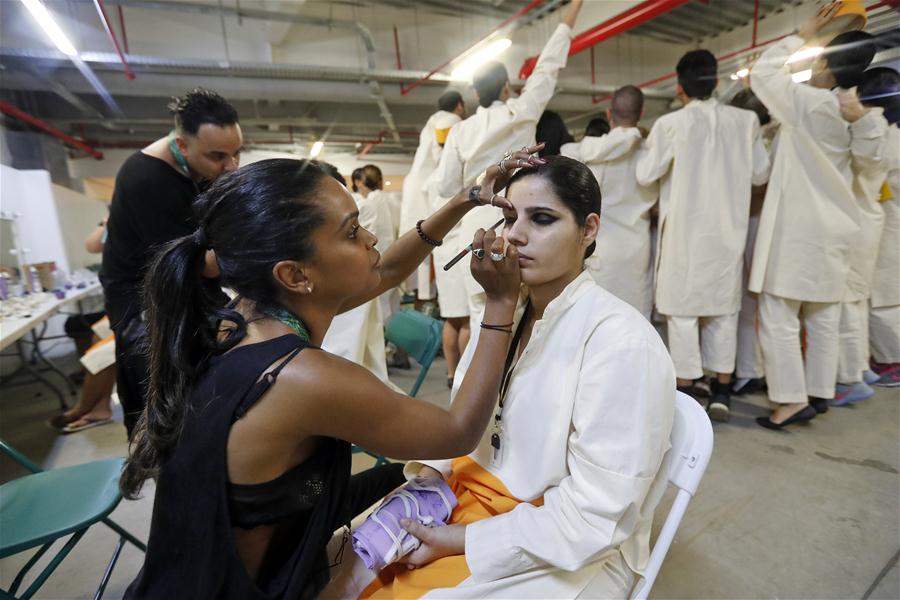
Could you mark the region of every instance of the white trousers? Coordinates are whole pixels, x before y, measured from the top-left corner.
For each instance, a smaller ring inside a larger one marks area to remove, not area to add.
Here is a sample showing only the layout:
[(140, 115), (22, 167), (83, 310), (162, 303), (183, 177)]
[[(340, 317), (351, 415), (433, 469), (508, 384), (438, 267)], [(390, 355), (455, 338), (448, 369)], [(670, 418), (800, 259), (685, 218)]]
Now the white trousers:
[(847, 384), (861, 382), (863, 378), (862, 374), (868, 367), (869, 346), (868, 335), (868, 299), (850, 302), (842, 302), (839, 330), (838, 368), (837, 383)]
[(765, 374), (761, 347), (759, 341), (758, 295), (745, 289), (742, 298), (741, 308), (738, 319), (736, 363), (736, 377), (741, 378), (762, 378)]
[(877, 362), (887, 364), (900, 363), (900, 305), (896, 305), (869, 309), (869, 340), (872, 358)]
[(703, 369), (718, 373), (732, 373), (735, 368), (737, 345), (738, 312), (730, 315), (703, 317), (667, 316), (667, 332), (670, 352), (675, 368), (677, 378), (693, 380), (703, 376)]
[[(763, 353), (769, 398), (772, 402), (786, 404), (808, 402), (808, 396), (830, 399), (834, 397), (838, 360), (839, 325), (841, 314), (841, 303), (815, 303), (789, 299), (762, 292), (759, 297), (760, 339)], [(805, 362), (801, 349), (800, 322), (801, 314), (806, 334), (807, 344)]]
[(417, 294), (418, 300), (428, 300), (434, 297), (431, 284), (431, 269), (432, 257), (428, 256), (418, 267), (415, 275)]
[(456, 243), (447, 244), (445, 239), (445, 244), (433, 250), (433, 257), (435, 264), (435, 281), (440, 309), (441, 317), (446, 318), (469, 317), (469, 305), (468, 296), (465, 285), (465, 277), (469, 269), (468, 256), (447, 271), (442, 268), (455, 254), (459, 249)]
[(743, 290), (738, 322), (736, 368), (735, 375), (739, 378), (760, 378), (765, 376), (762, 352), (759, 341), (758, 295), (748, 290), (748, 284), (757, 233), (759, 225), (759, 215), (751, 212), (748, 224), (747, 240), (745, 246), (743, 276), (742, 282)]

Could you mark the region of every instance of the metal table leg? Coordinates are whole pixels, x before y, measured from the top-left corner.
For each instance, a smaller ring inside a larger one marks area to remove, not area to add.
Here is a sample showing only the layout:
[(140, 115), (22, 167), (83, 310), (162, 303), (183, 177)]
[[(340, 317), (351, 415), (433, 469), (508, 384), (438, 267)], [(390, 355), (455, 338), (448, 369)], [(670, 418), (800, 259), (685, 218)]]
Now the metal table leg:
[(40, 342), (47, 328), (47, 323), (45, 322), (41, 330), (41, 334), (37, 334), (35, 330), (31, 330), (32, 343), (33, 345), (32, 356), (35, 357), (47, 367), (62, 377), (71, 395), (77, 395), (77, 390), (71, 379), (60, 369), (44, 356), (40, 348)]
[(31, 364), (27, 357), (22, 340), (18, 340), (16, 343), (20, 356), (23, 368), (27, 371), (38, 381), (42, 383), (47, 387), (58, 397), (61, 409), (64, 411), (68, 409), (63, 393), (46, 378), (42, 375), (40, 371)]

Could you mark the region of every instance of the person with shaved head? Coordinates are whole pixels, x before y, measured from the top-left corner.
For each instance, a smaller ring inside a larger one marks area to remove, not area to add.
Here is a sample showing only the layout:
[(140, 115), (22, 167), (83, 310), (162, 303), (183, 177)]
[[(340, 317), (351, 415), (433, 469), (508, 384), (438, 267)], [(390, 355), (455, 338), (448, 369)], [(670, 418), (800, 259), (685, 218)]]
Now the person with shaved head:
[(636, 165), (646, 152), (643, 136), (638, 126), (643, 110), (643, 92), (632, 84), (615, 90), (607, 116), (611, 129), (607, 134), (599, 136), (587, 135), (578, 143), (564, 144), (560, 154), (579, 160), (588, 166), (599, 183), (604, 209), (596, 248), (592, 256), (586, 259), (586, 266), (599, 285), (633, 306), (649, 320), (653, 306), (651, 258), (650, 212), (658, 198), (658, 185), (654, 182), (647, 186), (638, 184), (636, 177)]

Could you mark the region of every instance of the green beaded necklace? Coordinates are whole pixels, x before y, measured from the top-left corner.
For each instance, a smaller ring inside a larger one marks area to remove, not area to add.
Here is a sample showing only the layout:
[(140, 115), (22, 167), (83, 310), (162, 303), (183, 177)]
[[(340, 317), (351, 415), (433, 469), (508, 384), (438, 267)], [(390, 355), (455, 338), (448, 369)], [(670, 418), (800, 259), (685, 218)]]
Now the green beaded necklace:
[(273, 307), (262, 307), (261, 312), (279, 321), (290, 328), (300, 337), (306, 342), (310, 342), (310, 335), (304, 323), (295, 315), (291, 311), (279, 306)]

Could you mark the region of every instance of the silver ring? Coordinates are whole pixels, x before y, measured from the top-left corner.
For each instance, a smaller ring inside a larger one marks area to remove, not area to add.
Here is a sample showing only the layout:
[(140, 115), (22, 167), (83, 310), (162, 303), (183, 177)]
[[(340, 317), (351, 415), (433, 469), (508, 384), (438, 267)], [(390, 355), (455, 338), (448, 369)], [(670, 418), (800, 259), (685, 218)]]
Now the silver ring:
[(483, 248), (477, 248), (472, 250), (472, 252), (476, 259), (481, 260), (484, 258), (485, 252)]
[(492, 207), (496, 205), (494, 201), (495, 198), (499, 197), (498, 194), (493, 194), (490, 200), (490, 204)]
[(490, 259), (494, 262), (499, 262), (505, 259), (505, 255), (502, 253), (496, 252), (492, 250), (490, 253)]
[(522, 168), (523, 166), (522, 164), (523, 160), (521, 159), (517, 159), (517, 167)]
[(505, 163), (506, 159), (503, 159), (498, 162), (498, 167), (502, 175), (507, 175), (508, 171), (505, 165)]
[(529, 147), (527, 146), (523, 146), (521, 150), (523, 152), (527, 152)]

